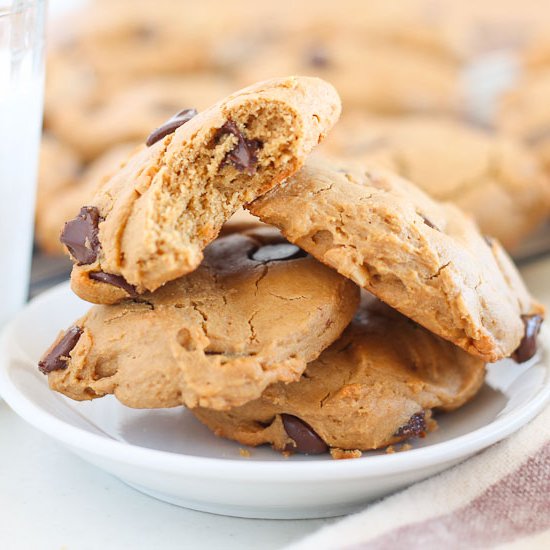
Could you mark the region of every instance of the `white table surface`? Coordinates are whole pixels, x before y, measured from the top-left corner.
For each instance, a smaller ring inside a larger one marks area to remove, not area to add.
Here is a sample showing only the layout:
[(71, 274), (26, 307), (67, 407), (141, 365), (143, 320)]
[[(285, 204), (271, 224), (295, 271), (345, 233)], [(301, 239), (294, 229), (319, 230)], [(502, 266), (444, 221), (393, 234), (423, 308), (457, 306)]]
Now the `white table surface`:
[(203, 547), (209, 549), (266, 549), (279, 548), (333, 520), (305, 520), (299, 521), (255, 520), (225, 517), (180, 508), (148, 497), (130, 488), (115, 478), (86, 463), (28, 425), (14, 414), (4, 402), (0, 402), (0, 549), (5, 550), (124, 550), (167, 550)]
[[(76, 457), (19, 419), (4, 403), (0, 401), (0, 550), (91, 550), (152, 549), (167, 550), (203, 547), (209, 549), (263, 549), (280, 548), (334, 520), (253, 520), (225, 517), (179, 508), (145, 496)], [(531, 290), (550, 307), (550, 257), (527, 265), (522, 271)]]

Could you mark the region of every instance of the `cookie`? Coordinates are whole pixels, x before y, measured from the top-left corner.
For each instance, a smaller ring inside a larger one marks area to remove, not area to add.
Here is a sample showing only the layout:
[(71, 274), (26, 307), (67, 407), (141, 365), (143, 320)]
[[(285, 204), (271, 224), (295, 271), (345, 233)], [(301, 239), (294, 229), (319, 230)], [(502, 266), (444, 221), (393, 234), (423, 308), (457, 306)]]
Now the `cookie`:
[(446, 60), (423, 51), (418, 51), (393, 45), (374, 43), (366, 39), (353, 37), (324, 42), (300, 39), (259, 49), (256, 56), (240, 66), (237, 76), (241, 82), (246, 83), (281, 74), (299, 74), (319, 76), (334, 84), (339, 93), (346, 108), (360, 108), (382, 113), (423, 112), (440, 112), (459, 111), (461, 103), (458, 66)]
[(437, 203), (411, 183), (388, 171), (373, 167), (311, 159), (299, 173), (248, 206), (262, 221), (280, 228), (287, 239), (341, 273), (429, 330), (487, 361), (494, 361), (511, 355), (521, 344), (527, 320), (543, 316), (543, 308), (531, 298), (514, 266), (496, 240), (483, 238), (474, 223), (451, 203)]
[(550, 91), (550, 67), (527, 74), (517, 83), (515, 87), (502, 97), (498, 114), (498, 125), (501, 130), (524, 141), (533, 151), (540, 160), (546, 171), (550, 174), (550, 109), (548, 105), (547, 98)]
[(537, 159), (527, 147), (517, 139), (489, 132), (455, 120), (426, 116), (414, 116), (395, 118), (377, 118), (353, 111), (343, 118), (331, 133), (322, 150), (345, 159), (374, 162), (389, 168), (418, 185), (431, 196), (441, 201), (451, 201), (473, 216), (483, 233), (496, 237), (508, 250), (513, 250), (544, 221), (550, 212), (550, 181)]
[(277, 383), (267, 388), (260, 398), (228, 411), (216, 411), (200, 407), (191, 411), (217, 435), (235, 440), (242, 444), (255, 446), (268, 443), (278, 450), (311, 454), (320, 454), (330, 449), (357, 450), (377, 449), (426, 432), (433, 410), (449, 411), (459, 407), (472, 398), (484, 382), (484, 362), (433, 334), (373, 298), (366, 300), (356, 318), (337, 341), (308, 366), (300, 380), (289, 384)]
[(226, 78), (209, 75), (188, 75), (184, 76), (160, 77), (129, 85), (112, 93), (102, 93), (85, 101), (60, 102), (49, 106), (47, 120), (49, 130), (76, 150), (84, 160), (93, 159), (116, 144), (144, 140), (152, 129), (160, 125), (186, 105), (202, 110), (231, 93), (232, 88)]
[(50, 33), (52, 40), (51, 46), (56, 52), (77, 57), (88, 63), (103, 80), (121, 77), (134, 78), (170, 73), (174, 74), (208, 68), (212, 65), (212, 51), (218, 37), (232, 36), (232, 27), (216, 15), (216, 1), (208, 0), (185, 7), (172, 0), (158, 0), (153, 3), (147, 0), (119, 0), (115, 3), (101, 0), (90, 3), (58, 20)]
[[(260, 83), (238, 92), (199, 114), (192, 110), (185, 110), (151, 133), (145, 145), (109, 180), (89, 203), (83, 206), (77, 217), (65, 224), (61, 239), (73, 257), (72, 288), (81, 298), (96, 303), (114, 303), (129, 296), (128, 289), (137, 294), (155, 290), (167, 282), (192, 271), (201, 263), (203, 248), (217, 236), (223, 224), (237, 209), (268, 190), (298, 170), (311, 150), (322, 140), (340, 115), (340, 101), (333, 87), (320, 79), (304, 77), (287, 77)], [(106, 283), (104, 273), (125, 279), (126, 289)]]
[(42, 141), (35, 223), (35, 240), (42, 250), (50, 254), (64, 254), (64, 248), (60, 241), (60, 235), (66, 220), (79, 210), (80, 206), (89, 202), (100, 187), (124, 162), (136, 148), (136, 144), (120, 144), (112, 148), (84, 167), (72, 157), (66, 147), (62, 147), (57, 151), (62, 155), (56, 163), (52, 156), (53, 152), (50, 138)]
[[(240, 405), (257, 398), (268, 385), (278, 381), (290, 382), (298, 379), (308, 363), (314, 359), (341, 334), (354, 315), (359, 301), (359, 291), (353, 283), (285, 241), (275, 229), (266, 229), (246, 234), (234, 234), (218, 239), (206, 249), (203, 264), (192, 273), (157, 290), (112, 306), (95, 306), (71, 328), (59, 337), (40, 362), (41, 371), (48, 373), (50, 387), (78, 401), (114, 394), (126, 406), (141, 408), (161, 408), (182, 405), (224, 409)], [(104, 275), (111, 284), (126, 285), (118, 276)]]

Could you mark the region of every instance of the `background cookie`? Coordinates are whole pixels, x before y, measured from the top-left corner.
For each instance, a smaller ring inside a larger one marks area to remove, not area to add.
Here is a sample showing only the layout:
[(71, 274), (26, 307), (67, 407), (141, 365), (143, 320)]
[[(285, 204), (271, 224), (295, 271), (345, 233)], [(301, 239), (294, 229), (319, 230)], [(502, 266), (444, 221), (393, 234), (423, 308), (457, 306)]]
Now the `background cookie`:
[(263, 221), (279, 227), (288, 239), (377, 296), (385, 302), (438, 335), (489, 361), (509, 356), (517, 349), (524, 335), (524, 316), (541, 316), (544, 309), (531, 298), (515, 268), (496, 241), (485, 241), (474, 223), (457, 208), (449, 203), (437, 203), (409, 182), (387, 171), (359, 164), (355, 165), (311, 159), (298, 174), (247, 207)]
[(201, 408), (192, 409), (195, 415), (219, 436), (230, 438), (247, 445), (272, 444), (276, 450), (316, 454), (334, 448), (349, 450), (363, 450), (376, 449), (420, 434), (427, 429), (426, 422), (431, 416), (432, 409), (453, 410), (472, 398), (484, 381), (484, 365), (482, 361), (434, 335), (372, 298), (367, 298), (356, 318), (339, 339), (308, 367), (299, 381), (288, 384), (278, 383), (267, 388), (260, 398), (237, 408), (222, 412)]
[(539, 157), (547, 172), (550, 173), (550, 109), (546, 100), (550, 91), (550, 67), (527, 74), (516, 84), (514, 88), (505, 94), (501, 101), (498, 122), (500, 129), (524, 141), (535, 153)]
[(50, 107), (48, 117), (48, 128), (61, 139), (72, 146), (84, 160), (91, 160), (118, 143), (144, 141), (152, 129), (158, 126), (185, 107), (203, 110), (229, 94), (233, 89), (225, 78), (208, 75), (176, 76), (159, 77), (134, 84), (117, 92), (106, 93), (82, 103), (72, 102)]
[(340, 115), (340, 100), (333, 87), (319, 78), (289, 77), (259, 83), (236, 93), (199, 114), (185, 111), (152, 133), (147, 141), (147, 147), (138, 152), (108, 181), (75, 219), (66, 223), (62, 237), (73, 258), (72, 288), (82, 298), (95, 303), (113, 303), (129, 295), (123, 290), (99, 281), (96, 274), (100, 272), (120, 276), (139, 293), (156, 288), (195, 269), (202, 262), (202, 249), (217, 236), (223, 224), (237, 209), (273, 187), (300, 168), (308, 154), (324, 137)]
[(327, 153), (351, 160), (370, 161), (381, 164), (413, 182), (434, 198), (455, 203), (474, 217), (483, 233), (496, 237), (507, 249), (512, 250), (547, 218), (550, 211), (550, 180), (535, 157), (521, 141), (499, 134), (494, 134), (452, 119), (417, 116), (389, 118), (372, 117), (359, 112), (348, 112), (337, 125), (321, 149)]
[(35, 225), (35, 237), (36, 241), (44, 251), (54, 254), (60, 254), (66, 251), (59, 239), (65, 222), (77, 213), (83, 204), (89, 204), (94, 195), (108, 178), (121, 167), (126, 160), (136, 149), (138, 145), (132, 143), (120, 144), (111, 148), (106, 152), (84, 167), (74, 157), (74, 162), (69, 165), (70, 157), (63, 150), (61, 158), (67, 169), (64, 177), (56, 177), (63, 174), (62, 165), (57, 169), (56, 165), (51, 158), (51, 154), (43, 141), (40, 163), (39, 182), (36, 210)]
[(417, 111), (446, 112), (459, 110), (460, 104), (459, 72), (455, 64), (422, 49), (418, 51), (386, 43), (378, 43), (354, 36), (333, 41), (317, 40), (311, 37), (298, 39), (297, 43), (287, 42), (257, 49), (255, 57), (242, 64), (237, 78), (244, 84), (282, 74), (302, 74), (322, 77), (335, 85), (346, 108), (360, 107), (377, 112), (395, 113)]
[(358, 305), (359, 291), (354, 284), (282, 239), (277, 231), (271, 229), (245, 235), (235, 234), (219, 239), (206, 249), (204, 262), (195, 272), (138, 299), (127, 300), (115, 306), (96, 306), (55, 342), (40, 363), (41, 370), (49, 374), (50, 387), (76, 400), (92, 399), (113, 392), (122, 403), (132, 407), (159, 408), (181, 405), (226, 409), (256, 398), (272, 382), (297, 380), (309, 362), (338, 337), (352, 318)]

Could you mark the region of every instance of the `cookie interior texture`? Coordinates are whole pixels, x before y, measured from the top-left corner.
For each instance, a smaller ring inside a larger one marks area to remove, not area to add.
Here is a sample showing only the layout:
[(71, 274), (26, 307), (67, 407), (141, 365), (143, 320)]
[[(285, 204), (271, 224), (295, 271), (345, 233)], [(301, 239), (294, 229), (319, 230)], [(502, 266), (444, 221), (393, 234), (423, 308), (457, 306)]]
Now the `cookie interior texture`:
[(238, 208), (262, 194), (299, 169), (308, 154), (338, 118), (340, 107), (338, 96), (330, 85), (316, 78), (295, 77), (265, 82), (241, 91), (203, 112), (151, 147), (141, 151), (103, 187), (93, 200), (103, 220), (99, 227), (100, 252), (96, 263), (74, 268), (73, 289), (83, 298), (96, 303), (113, 303), (127, 295), (119, 289), (105, 288), (87, 278), (90, 272), (99, 270), (121, 276), (140, 293), (157, 288), (168, 281), (190, 272), (200, 264), (203, 248), (217, 236), (223, 224)]
[(329, 448), (366, 450), (375, 449), (422, 434), (428, 427), (433, 409), (449, 411), (461, 406), (475, 395), (483, 383), (485, 370), (483, 361), (435, 335), (371, 297), (366, 297), (357, 316), (341, 337), (310, 364), (298, 382), (287, 384), (278, 383), (267, 388), (259, 399), (228, 411), (215, 411), (198, 407), (192, 412), (219, 436), (230, 438), (247, 445), (271, 444), (280, 451), (296, 451), (314, 455), (323, 448), (314, 438), (314, 434)]
[(268, 385), (275, 382), (297, 380), (310, 361), (314, 359), (341, 334), (354, 315), (359, 299), (357, 286), (282, 239), (279, 233), (271, 228), (253, 232), (247, 235), (234, 234), (217, 240), (205, 250), (205, 261), (196, 271), (166, 285), (154, 292), (110, 306), (96, 306), (74, 324), (82, 331), (73, 349), (63, 349), (64, 365), (59, 366), (58, 358), (50, 356), (65, 336), (60, 336), (41, 362), (42, 371), (48, 373), (50, 387), (76, 400), (92, 399), (113, 393), (126, 406), (141, 408), (162, 408), (180, 405), (225, 409), (257, 398)]
[(473, 222), (452, 204), (434, 202), (418, 188), (394, 174), (373, 166), (312, 159), (297, 175), (250, 205), (249, 210), (263, 221), (279, 227), (288, 239), (377, 296), (393, 307), (430, 330), (488, 361), (510, 356), (519, 345), (524, 334), (523, 315), (543, 315), (545, 309), (532, 299), (514, 265), (496, 241), (484, 239)]

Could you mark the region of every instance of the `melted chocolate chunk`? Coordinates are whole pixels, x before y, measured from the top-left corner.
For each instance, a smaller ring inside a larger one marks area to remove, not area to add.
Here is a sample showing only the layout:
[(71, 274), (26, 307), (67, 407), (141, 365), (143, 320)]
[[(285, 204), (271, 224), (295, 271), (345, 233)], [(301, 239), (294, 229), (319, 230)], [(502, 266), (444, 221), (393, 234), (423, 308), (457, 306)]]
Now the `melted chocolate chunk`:
[(88, 277), (93, 280), (111, 285), (122, 289), (128, 293), (130, 297), (137, 297), (138, 295), (134, 286), (130, 284), (121, 276), (98, 271), (99, 272), (91, 272)]
[(76, 345), (83, 331), (80, 327), (74, 326), (67, 330), (67, 331), (61, 339), (44, 358), (39, 361), (38, 368), (43, 374), (47, 374), (53, 371), (65, 369), (69, 358), (69, 354)]
[(305, 454), (321, 454), (328, 451), (328, 446), (307, 423), (295, 416), (287, 414), (280, 414), (285, 430), (290, 438), (294, 440), (295, 446), (290, 445), (284, 450), (291, 451), (296, 451)]
[(518, 347), (511, 356), (518, 363), (522, 363), (527, 361), (535, 355), (537, 351), (537, 337), (543, 320), (542, 316), (535, 314), (531, 315), (522, 315), (521, 317), (525, 327), (524, 335)]
[(232, 150), (227, 153), (223, 161), (223, 165), (232, 164), (238, 170), (242, 172), (245, 171), (249, 175), (255, 174), (257, 162), (257, 152), (261, 149), (263, 144), (258, 140), (252, 140), (246, 139), (235, 123), (229, 120), (219, 129), (216, 136), (218, 141), (224, 136), (230, 134), (237, 138), (237, 142)]
[(279, 244), (273, 244), (265, 245), (253, 251), (250, 255), (250, 259), (260, 262), (277, 261), (286, 261), (306, 257), (307, 253), (295, 245), (288, 243), (281, 243)]
[(76, 260), (79, 265), (85, 265), (93, 263), (96, 259), (100, 248), (100, 244), (98, 234), (98, 225), (101, 220), (98, 209), (95, 207), (86, 206), (81, 208), (79, 215), (75, 218), (65, 223), (63, 230), (60, 237), (60, 241), (66, 246), (72, 257)]
[(188, 109), (184, 109), (172, 117), (161, 126), (155, 129), (148, 137), (145, 144), (149, 147), (151, 146), (165, 137), (171, 134), (181, 126), (198, 114), (197, 110), (193, 108)]
[(426, 431), (425, 413), (426, 412), (422, 411), (411, 416), (407, 424), (401, 427), (395, 432), (394, 437), (411, 437), (420, 435)]

